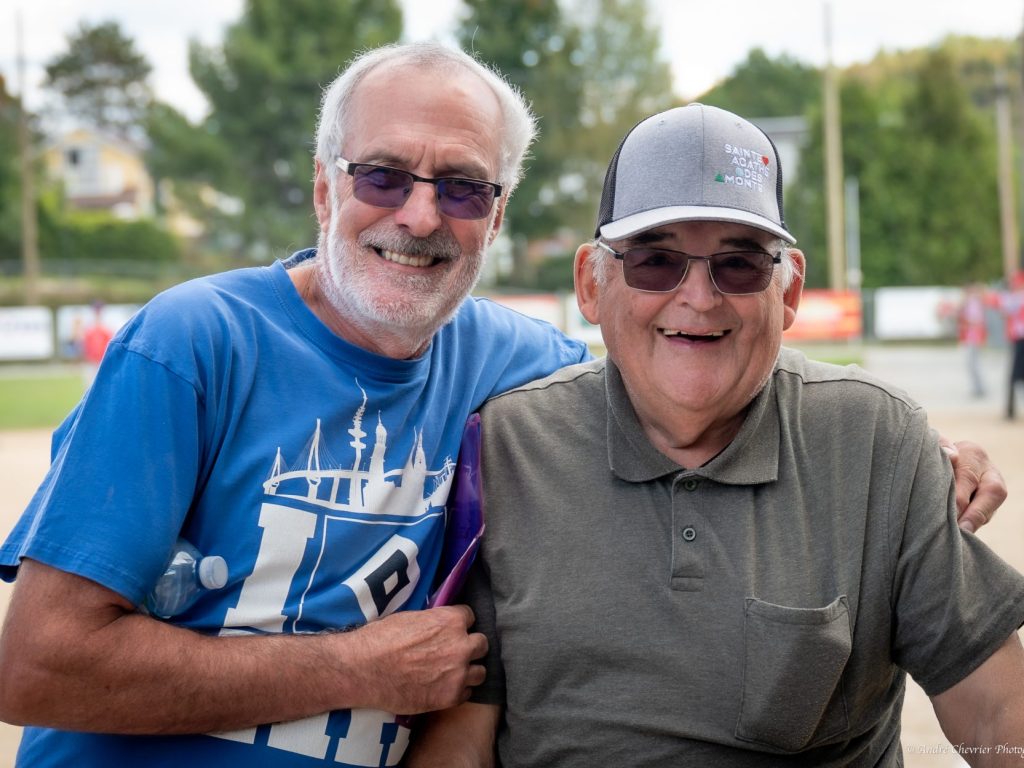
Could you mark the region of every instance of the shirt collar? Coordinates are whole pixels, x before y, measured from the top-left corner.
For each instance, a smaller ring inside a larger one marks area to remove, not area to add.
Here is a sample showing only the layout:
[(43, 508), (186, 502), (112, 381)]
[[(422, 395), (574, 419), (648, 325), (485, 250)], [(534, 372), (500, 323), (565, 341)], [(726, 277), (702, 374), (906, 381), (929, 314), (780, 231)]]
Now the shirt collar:
[[(701, 467), (686, 469), (693, 474), (726, 484), (757, 484), (775, 481), (778, 477), (780, 417), (775, 391), (774, 372), (766, 385), (750, 405), (744, 422), (734, 440), (718, 455)], [(645, 434), (627, 393), (620, 372), (611, 360), (607, 360), (605, 380), (607, 407), (607, 434), (609, 467), (615, 475), (628, 482), (646, 482), (684, 469), (656, 449)]]

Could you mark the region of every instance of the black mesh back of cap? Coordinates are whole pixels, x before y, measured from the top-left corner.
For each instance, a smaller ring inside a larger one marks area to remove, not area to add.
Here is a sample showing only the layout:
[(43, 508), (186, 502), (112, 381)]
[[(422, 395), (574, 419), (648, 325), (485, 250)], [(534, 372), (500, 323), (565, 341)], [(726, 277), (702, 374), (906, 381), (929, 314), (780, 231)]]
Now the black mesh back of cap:
[(616, 184), (617, 168), (620, 154), (625, 143), (633, 131), (644, 120), (640, 120), (629, 130), (620, 142), (610, 162), (606, 175), (600, 204), (598, 221), (594, 237), (600, 237), (600, 228), (611, 221), (613, 217), (614, 204)]

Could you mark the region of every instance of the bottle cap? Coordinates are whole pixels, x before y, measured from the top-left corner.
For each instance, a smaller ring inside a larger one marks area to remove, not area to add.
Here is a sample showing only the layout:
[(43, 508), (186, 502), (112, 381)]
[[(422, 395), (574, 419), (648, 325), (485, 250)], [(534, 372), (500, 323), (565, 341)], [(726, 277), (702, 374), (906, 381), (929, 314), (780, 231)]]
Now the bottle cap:
[(200, 582), (206, 589), (220, 589), (226, 585), (228, 578), (228, 570), (226, 562), (224, 558), (220, 556), (207, 556), (199, 560), (198, 567), (198, 574)]

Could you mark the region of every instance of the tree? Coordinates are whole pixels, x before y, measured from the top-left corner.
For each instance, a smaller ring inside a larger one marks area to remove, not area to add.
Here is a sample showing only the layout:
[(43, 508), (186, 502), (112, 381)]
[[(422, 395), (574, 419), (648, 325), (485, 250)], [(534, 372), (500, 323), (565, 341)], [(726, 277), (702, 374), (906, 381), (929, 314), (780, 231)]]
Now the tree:
[[(889, 144), (898, 143), (899, 138), (886, 130), (886, 111), (879, 101), (877, 91), (854, 79), (842, 79), (840, 96), (842, 125), (844, 174), (849, 178), (857, 178), (860, 188), (861, 251), (865, 253), (874, 248), (880, 238), (877, 226), (881, 223), (875, 214), (876, 205), (900, 206), (900, 199), (882, 201), (890, 191), (890, 167), (887, 159), (897, 151), (889, 148)], [(805, 115), (808, 121), (809, 138), (802, 151), (798, 178), (786, 176), (785, 213), (788, 227), (799, 239), (798, 245), (806, 255), (806, 285), (815, 289), (829, 286), (829, 262), (827, 249), (826, 214), (824, 187), (823, 122), (821, 101), (809, 107)]]
[[(538, 116), (540, 131), (524, 181), (506, 212), (506, 228), (520, 241), (548, 238), (562, 230), (570, 230), (574, 240), (591, 236), (607, 164), (621, 136), (639, 120), (674, 103), (671, 74), (660, 49), (658, 30), (651, 25), (647, 0), (576, 0), (564, 15), (557, 3), (529, 2), (516, 4), (492, 0), (470, 0), (458, 33), (462, 45), (499, 69), (523, 91)], [(531, 285), (530, 271), (520, 267), (512, 282)], [(571, 287), (571, 270), (566, 270), (562, 287)]]
[[(573, 152), (567, 159), (569, 172), (578, 174), (583, 180), (582, 209), (578, 218), (568, 215), (563, 218), (562, 226), (570, 226), (584, 237), (590, 237), (596, 220), (599, 201), (608, 164), (622, 137), (639, 121), (676, 104), (669, 65), (661, 52), (659, 32), (650, 21), (652, 17), (646, 0), (585, 0), (577, 4), (580, 34), (580, 56), (583, 84), (578, 124), (573, 130)], [(571, 275), (567, 275), (567, 286), (571, 288)]]
[[(202, 127), (203, 155), (218, 157), (214, 167), (203, 169), (219, 189), (245, 202), (238, 232), (246, 252), (258, 258), (308, 244), (313, 233), (311, 193), (313, 135), (321, 91), (355, 52), (399, 39), (403, 20), (396, 0), (247, 0), (242, 18), (229, 29), (221, 46), (204, 47), (194, 42), (190, 47), (190, 73), (212, 108)], [(172, 126), (181, 137), (183, 126)]]
[(914, 201), (912, 206), (903, 206), (906, 215), (894, 220), (891, 209), (873, 211), (888, 226), (884, 239), (872, 253), (865, 253), (864, 267), (886, 284), (959, 284), (976, 280), (987, 281), (1000, 275), (999, 226), (993, 125), (974, 109), (951, 56), (941, 48), (930, 53), (915, 74), (914, 86), (904, 106), (900, 128), (902, 139), (899, 153), (889, 158), (892, 169), (891, 181)]
[[(990, 117), (976, 108), (948, 50), (941, 48), (916, 56), (905, 77), (878, 79), (871, 77), (845, 78), (841, 92), (844, 172), (858, 180), (863, 283), (865, 287), (913, 285), (960, 285), (973, 280), (987, 281), (999, 276), (1000, 257), (995, 172), (995, 143)], [(827, 284), (825, 249), (820, 108), (811, 113), (811, 137), (802, 157), (800, 177), (789, 189), (786, 214), (807, 253), (809, 285), (816, 286)]]
[(711, 89), (700, 97), (699, 101), (750, 117), (785, 117), (804, 114), (811, 106), (819, 102), (821, 90), (821, 76), (818, 70), (800, 62), (785, 54), (775, 59), (769, 58), (761, 48), (754, 48), (748, 54), (747, 58), (735, 68), (726, 80)]
[(557, 3), (539, 0), (511, 3), (506, 0), (465, 0), (467, 15), (462, 19), (457, 34), (461, 46), (496, 68), (522, 90), (538, 118), (540, 136), (533, 148), (526, 174), (505, 214), (505, 226), (520, 242), (517, 252), (517, 274), (523, 275), (522, 241), (552, 235), (562, 223), (567, 208), (582, 205), (565, 170), (567, 159), (574, 155), (583, 88), (578, 29), (564, 18)]
[(68, 50), (47, 62), (44, 86), (60, 95), (67, 111), (94, 127), (122, 136), (132, 136), (142, 121), (152, 95), (146, 81), (152, 69), (145, 57), (136, 51), (132, 40), (125, 36), (116, 22), (106, 22), (93, 27), (82, 21), (76, 32), (67, 38)]
[(11, 260), (19, 258), (21, 245), (20, 232), (20, 171), (18, 141), (18, 123), (20, 106), (12, 96), (7, 93), (4, 79), (0, 75), (0, 260)]

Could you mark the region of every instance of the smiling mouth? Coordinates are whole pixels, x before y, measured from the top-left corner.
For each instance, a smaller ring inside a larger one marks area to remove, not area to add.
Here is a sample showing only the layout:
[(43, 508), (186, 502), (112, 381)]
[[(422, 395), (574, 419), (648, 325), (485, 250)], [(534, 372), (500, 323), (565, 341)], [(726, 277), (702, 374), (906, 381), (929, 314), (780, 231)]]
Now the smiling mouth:
[(405, 266), (409, 266), (417, 268), (425, 268), (433, 266), (440, 263), (442, 259), (433, 256), (425, 255), (411, 255), (378, 248), (374, 248), (377, 255), (387, 261)]
[(723, 338), (731, 332), (729, 330), (719, 331), (715, 331), (704, 333), (687, 333), (676, 329), (660, 328), (659, 331), (664, 337), (672, 339), (680, 339), (692, 342), (701, 343), (708, 343), (717, 341)]

